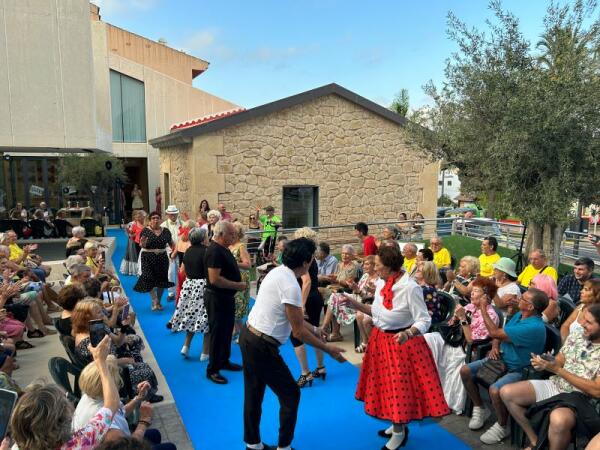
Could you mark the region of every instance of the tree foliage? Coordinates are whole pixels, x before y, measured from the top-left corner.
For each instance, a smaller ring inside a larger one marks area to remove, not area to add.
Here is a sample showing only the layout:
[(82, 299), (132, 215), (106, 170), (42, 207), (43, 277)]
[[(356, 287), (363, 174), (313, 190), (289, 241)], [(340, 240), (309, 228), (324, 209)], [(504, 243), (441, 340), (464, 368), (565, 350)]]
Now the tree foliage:
[(407, 89), (401, 89), (400, 93), (397, 93), (389, 109), (404, 117), (407, 115), (409, 108), (409, 94)]
[(118, 181), (126, 181), (126, 175), (122, 161), (114, 156), (104, 153), (94, 153), (85, 155), (75, 154), (67, 154), (61, 160), (61, 165), (58, 175), (60, 185), (64, 187), (70, 186), (77, 190), (78, 194), (88, 196), (97, 214), (101, 212), (103, 207), (110, 204), (113, 191)]
[(536, 52), (522, 34), (516, 16), (502, 9), (500, 2), (495, 0), (489, 4), (496, 20), (488, 22), (485, 32), (470, 28), (450, 12), (448, 19), (448, 35), (458, 46), (458, 51), (447, 60), (444, 84), (440, 88), (430, 82), (425, 89), (435, 102), (428, 112), (427, 121), (430, 131), (418, 126), (412, 126), (413, 132), (422, 143), (437, 150), (439, 155), (460, 170), (462, 187), (467, 191), (483, 195), (491, 202), (497, 196), (501, 197), (506, 207), (529, 223), (532, 232), (532, 245), (543, 247), (557, 259), (559, 242), (573, 202), (579, 199), (587, 201), (597, 194), (600, 180), (599, 136), (600, 128), (600, 82), (597, 61), (600, 24), (593, 1), (576, 0), (573, 5), (561, 6), (550, 4), (544, 22), (544, 32)]

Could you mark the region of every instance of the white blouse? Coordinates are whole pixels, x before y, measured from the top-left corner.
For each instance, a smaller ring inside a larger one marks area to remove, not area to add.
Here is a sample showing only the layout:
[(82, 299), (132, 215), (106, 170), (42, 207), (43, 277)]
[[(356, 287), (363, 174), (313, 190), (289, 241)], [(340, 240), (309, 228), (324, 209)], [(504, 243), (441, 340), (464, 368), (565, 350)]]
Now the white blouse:
[(385, 284), (385, 280), (379, 279), (376, 283), (376, 290), (372, 307), (372, 316), (374, 325), (383, 330), (393, 330), (405, 328), (412, 326), (418, 329), (421, 334), (425, 334), (429, 329), (431, 321), (423, 296), (422, 288), (406, 273), (392, 286), (393, 298), (391, 311), (384, 307), (381, 291)]

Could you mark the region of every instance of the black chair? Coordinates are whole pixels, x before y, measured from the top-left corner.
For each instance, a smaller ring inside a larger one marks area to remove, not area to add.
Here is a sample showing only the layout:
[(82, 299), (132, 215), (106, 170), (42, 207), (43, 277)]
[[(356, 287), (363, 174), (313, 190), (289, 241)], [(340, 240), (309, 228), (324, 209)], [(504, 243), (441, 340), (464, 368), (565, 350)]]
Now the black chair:
[(570, 299), (566, 297), (560, 296), (557, 300), (559, 308), (559, 312), (558, 321), (559, 327), (561, 326), (576, 308), (575, 303)]
[(81, 370), (89, 363), (85, 360), (78, 355), (75, 350), (75, 340), (73, 336), (65, 335), (60, 335), (59, 338), (72, 364), (77, 368)]
[[(104, 228), (101, 223), (94, 219), (88, 218), (84, 219), (81, 219), (80, 224), (85, 230), (87, 237), (102, 237), (105, 235)], [(100, 230), (100, 234), (97, 233), (97, 227), (99, 227), (98, 230)]]
[(22, 239), (26, 238), (24, 230), (28, 229), (29, 228), (27, 223), (21, 220), (11, 219), (7, 222), (9, 222), (9, 229), (12, 229), (17, 235), (18, 239)]
[(73, 227), (67, 220), (61, 219), (55, 219), (53, 222), (55, 226), (56, 230), (57, 237), (62, 238), (68, 238), (70, 234), (69, 229), (72, 229)]
[(453, 296), (446, 292), (441, 290), (437, 290), (437, 295), (440, 300), (441, 308), (441, 312), (442, 320), (437, 323), (432, 323), (429, 332), (434, 332), (439, 331), (441, 325), (447, 324), (449, 320), (453, 317), (456, 306), (456, 301)]
[[(81, 392), (79, 386), (79, 377), (81, 373), (81, 369), (76, 367), (71, 363), (62, 357), (52, 357), (48, 362), (48, 368), (53, 381), (65, 390), (70, 401), (75, 405), (77, 404), (81, 396)], [(73, 387), (69, 378), (69, 374), (74, 377)]]
[(44, 220), (38, 219), (34, 219), (29, 222), (29, 226), (32, 231), (32, 239), (43, 239), (48, 237), (46, 234), (46, 225)]
[(0, 222), (0, 232), (6, 232), (12, 229), (11, 226), (11, 220), (9, 219), (1, 219)]

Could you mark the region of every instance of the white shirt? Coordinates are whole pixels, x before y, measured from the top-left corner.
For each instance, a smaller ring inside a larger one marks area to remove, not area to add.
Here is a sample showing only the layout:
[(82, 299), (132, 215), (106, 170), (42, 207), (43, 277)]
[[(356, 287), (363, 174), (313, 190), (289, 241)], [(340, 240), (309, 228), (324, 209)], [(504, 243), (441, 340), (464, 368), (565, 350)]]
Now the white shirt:
[[(83, 394), (74, 412), (72, 422), (72, 430), (75, 431), (79, 430), (85, 427), (93, 416), (103, 407), (103, 401), (94, 399), (85, 394)], [(121, 403), (120, 408), (114, 416), (111, 424), (109, 428), (119, 430), (127, 436), (131, 435), (126, 418), (123, 404)]]
[(282, 265), (269, 272), (261, 284), (255, 303), (248, 317), (248, 322), (252, 327), (261, 332), (276, 339), (281, 343), (284, 344), (290, 335), (292, 329), (287, 316), (285, 306), (287, 303), (302, 308), (301, 291), (300, 286), (293, 271), (284, 265)]
[(508, 284), (497, 289), (497, 296), (500, 298), (504, 297), (503, 296), (508, 294), (517, 296), (517, 298), (521, 298), (521, 291), (518, 285), (514, 282)]
[(372, 315), (374, 325), (383, 330), (396, 330), (413, 326), (418, 329), (421, 334), (425, 334), (429, 329), (431, 321), (423, 296), (421, 287), (405, 273), (392, 287), (393, 296), (392, 303), (392, 309), (388, 310), (383, 304), (383, 299), (381, 291), (385, 284), (385, 280), (381, 279), (377, 280), (376, 285), (376, 290), (372, 307)]
[(179, 237), (178, 233), (180, 228), (182, 224), (181, 220), (177, 219), (176, 220), (175, 222), (172, 222), (168, 219), (162, 223), (160, 227), (165, 228), (170, 231), (172, 240), (174, 244), (177, 244)]

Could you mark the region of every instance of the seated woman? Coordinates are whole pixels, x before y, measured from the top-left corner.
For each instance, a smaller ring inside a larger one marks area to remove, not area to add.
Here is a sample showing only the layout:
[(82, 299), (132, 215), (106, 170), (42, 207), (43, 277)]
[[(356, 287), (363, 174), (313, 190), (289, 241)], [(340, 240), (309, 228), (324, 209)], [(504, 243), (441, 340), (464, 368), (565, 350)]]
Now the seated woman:
[(109, 353), (109, 338), (105, 337), (96, 347), (89, 346), (88, 351), (97, 367), (100, 375), (100, 382), (103, 388), (103, 406), (83, 427), (73, 431), (72, 427), (73, 405), (65, 395), (65, 391), (55, 384), (47, 384), (35, 383), (28, 387), (25, 393), (18, 401), (13, 411), (10, 423), (11, 436), (15, 442), (13, 449), (42, 450), (52, 449), (61, 450), (92, 449), (102, 441), (107, 433), (120, 404), (118, 389), (109, 373), (106, 360)]
[[(333, 303), (338, 302), (342, 298), (334, 295), (337, 291), (351, 290), (350, 284), (356, 281), (358, 274), (359, 264), (355, 261), (356, 253), (354, 247), (349, 244), (342, 245), (341, 260), (337, 268), (337, 272), (329, 277), (332, 284), (326, 288), (318, 288), (322, 296), (326, 300), (329, 307), (333, 307)], [(343, 341), (343, 337), (340, 332), (340, 325), (337, 320), (332, 323), (333, 330), (328, 339), (331, 342)]]
[(57, 233), (56, 232), (56, 228), (51, 219), (48, 215), (44, 216), (44, 211), (40, 209), (36, 209), (33, 214), (33, 218), (32, 222), (37, 220), (41, 225), (41, 230), (40, 230), (45, 238), (55, 237)]
[(93, 277), (95, 277), (102, 281), (110, 281), (112, 285), (119, 285), (119, 280), (113, 271), (105, 267), (105, 261), (102, 255), (98, 253), (98, 244), (94, 241), (87, 241), (84, 247), (86, 258), (85, 266), (86, 265), (91, 268)]
[[(600, 359), (600, 305), (595, 304), (586, 308), (582, 315), (584, 319), (581, 332), (575, 332), (570, 334), (558, 355), (532, 355), (531, 364), (536, 371), (550, 371), (553, 375), (547, 380), (527, 380), (503, 386), (500, 391), (501, 398), (512, 416), (522, 428), (529, 440), (530, 448), (543, 448), (562, 449), (568, 448), (574, 430), (590, 430), (585, 426), (576, 428), (577, 422), (581, 421), (585, 423), (586, 417), (590, 417), (589, 411), (597, 417), (595, 410), (589, 403), (589, 399), (600, 397)], [(579, 400), (576, 412), (571, 408), (558, 403), (555, 408), (550, 407), (548, 429), (540, 429), (536, 431), (526, 416), (527, 409), (532, 405), (540, 406), (540, 402), (552, 403), (552, 399), (566, 393), (578, 393)], [(594, 435), (578, 436), (577, 443), (581, 442), (579, 438), (590, 439)]]
[(504, 314), (505, 322), (508, 322), (513, 315), (518, 312), (518, 305), (521, 294), (520, 288), (516, 282), (517, 276), (515, 270), (517, 265), (509, 258), (503, 257), (493, 264), (493, 279), (495, 280), (497, 288), (497, 294), (494, 303)]
[(542, 318), (545, 323), (555, 324), (558, 328), (558, 323), (557, 319), (559, 315), (560, 311), (557, 300), (558, 298), (558, 292), (557, 285), (554, 279), (548, 275), (544, 274), (537, 274), (532, 279), (529, 285), (530, 288), (535, 288), (545, 292), (549, 299), (549, 303), (547, 309), (542, 313)]
[(87, 242), (87, 239), (85, 239), (85, 230), (82, 226), (77, 226), (72, 228), (72, 237), (68, 241), (66, 245), (66, 257), (80, 253), (84, 250), (84, 247)]
[[(466, 397), (466, 391), (461, 380), (460, 369), (465, 363), (465, 352), (462, 346), (454, 347), (445, 342), (440, 332), (426, 333), (424, 336), (431, 350), (437, 366), (445, 398), (448, 405), (457, 415), (463, 413)], [(497, 326), (499, 318), (491, 304), (491, 300), (496, 294), (497, 289), (493, 281), (485, 277), (477, 277), (471, 284), (472, 291), (469, 304), (464, 307), (457, 305), (454, 315), (448, 324), (453, 325), (460, 321), (465, 344), (488, 339), (489, 334), (484, 322), (480, 308), (484, 303), (489, 316)]]
[(382, 237), (380, 240), (376, 240), (376, 244), (378, 248), (383, 245), (398, 245), (396, 240), (397, 238), (397, 232), (396, 228), (392, 225), (387, 225), (383, 227), (382, 233)]
[(450, 294), (462, 304), (468, 304), (471, 290), (471, 284), (476, 278), (480, 270), (480, 266), (478, 258), (471, 256), (466, 256), (460, 259), (458, 274), (452, 270), (446, 271), (447, 281), (442, 289)]
[[(110, 353), (116, 356), (119, 366), (130, 366), (130, 373), (132, 384), (136, 386), (143, 381), (148, 381), (151, 386), (149, 399), (151, 403), (162, 401), (163, 397), (155, 394), (157, 387), (156, 376), (148, 364), (144, 362), (140, 353), (143, 348), (143, 342), (139, 336), (131, 335), (126, 336), (120, 332), (114, 333), (109, 329), (105, 329), (106, 333), (110, 338)], [(101, 307), (96, 301), (81, 301), (76, 304), (72, 314), (72, 333), (75, 338), (75, 352), (82, 360), (90, 361), (91, 357), (88, 346), (90, 342), (89, 325), (90, 320), (105, 319)]]
[(412, 216), (412, 227), (411, 240), (423, 240), (423, 233), (425, 224), (423, 214), (416, 212)]
[(60, 291), (58, 295), (58, 303), (63, 309), (60, 318), (57, 319), (56, 326), (57, 331), (62, 335), (72, 336), (72, 321), (71, 317), (74, 309), (78, 302), (84, 299), (86, 294), (79, 284), (71, 284), (73, 285), (64, 286)]
[[(361, 340), (361, 344), (355, 349), (357, 353), (364, 353), (367, 347), (367, 344), (373, 324), (371, 317), (348, 306), (341, 305), (339, 301), (339, 294), (332, 294), (331, 307), (327, 309), (323, 323), (323, 328), (327, 327), (335, 317), (337, 324), (350, 324), (356, 319), (360, 332)], [(352, 292), (351, 297), (357, 301), (367, 304), (372, 303), (375, 290), (375, 284), (378, 279), (378, 276), (375, 270), (375, 255), (368, 255), (363, 262), (363, 274), (361, 278), (357, 283), (353, 281), (348, 284)]]
[(423, 296), (431, 319), (431, 323), (434, 324), (441, 322), (443, 320), (441, 308), (441, 301), (437, 294), (437, 287), (442, 284), (441, 278), (438, 270), (435, 264), (431, 261), (426, 261), (419, 265), (415, 274), (415, 280), (421, 287), (423, 292)]
[[(150, 386), (149, 382), (142, 382), (137, 387), (137, 395), (125, 405), (121, 402), (103, 442), (114, 441), (125, 436), (131, 436), (142, 442), (146, 440), (153, 443), (152, 450), (173, 450), (177, 448), (172, 444), (162, 442), (159, 430), (149, 428), (152, 421), (153, 412), (152, 407), (149, 403), (145, 402)], [(79, 386), (83, 395), (78, 403), (73, 416), (73, 428), (78, 429), (84, 426), (104, 405), (103, 400), (104, 394), (99, 371), (95, 364), (91, 363), (82, 370), (79, 379)], [(117, 386), (121, 386), (123, 382), (121, 378), (117, 362), (113, 356), (109, 355), (107, 359), (107, 364), (110, 375)], [(131, 432), (127, 420), (127, 416), (131, 416), (139, 408), (139, 417), (135, 429)]]
[(600, 303), (600, 279), (588, 279), (584, 284), (581, 290), (580, 297), (580, 303), (577, 307), (565, 321), (560, 329), (562, 339), (564, 343), (570, 334), (582, 332), (585, 319), (584, 312), (592, 305)]
[(399, 222), (396, 226), (399, 235), (399, 239), (404, 241), (409, 239), (412, 232), (412, 227), (407, 217), (406, 213), (403, 212), (399, 214)]

